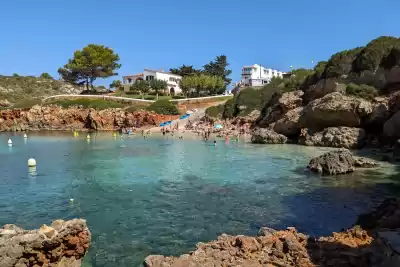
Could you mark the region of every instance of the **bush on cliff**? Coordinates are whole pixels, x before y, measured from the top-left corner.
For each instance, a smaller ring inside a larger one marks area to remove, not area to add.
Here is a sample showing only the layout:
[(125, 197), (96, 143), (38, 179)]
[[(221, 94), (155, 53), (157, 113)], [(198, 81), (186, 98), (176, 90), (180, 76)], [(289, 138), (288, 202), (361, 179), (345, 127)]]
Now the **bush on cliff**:
[(378, 96), (378, 90), (372, 86), (366, 85), (365, 84), (357, 85), (353, 83), (351, 83), (347, 85), (346, 90), (346, 94), (347, 94), (362, 98), (369, 100), (373, 100), (374, 98)]
[(223, 109), (222, 117), (228, 119), (233, 118), (234, 116), (236, 102), (236, 98), (231, 98), (233, 99), (230, 99), (226, 102), (225, 103)]
[(166, 100), (159, 100), (153, 103), (148, 107), (146, 108), (150, 111), (153, 111), (159, 114), (168, 115), (178, 115), (179, 113), (179, 111), (175, 104), (174, 104), (168, 100), (164, 99)]
[(206, 109), (206, 115), (208, 115), (208, 116), (213, 118), (217, 118), (221, 116), (222, 116), (222, 114), (224, 110), (224, 105), (216, 105), (218, 106), (213, 106)]
[(387, 36), (383, 36), (371, 41), (364, 47), (354, 62), (354, 66), (353, 71), (356, 72), (360, 72), (365, 70), (374, 71), (379, 67), (383, 59), (387, 57), (393, 48), (400, 48), (400, 38), (391, 37)]
[(122, 108), (126, 106), (126, 105), (112, 101), (105, 100), (101, 99), (63, 99), (61, 100), (56, 100), (49, 102), (48, 102), (44, 105), (58, 105), (62, 107), (63, 108), (68, 108), (76, 106), (80, 106), (84, 108), (92, 108), (100, 110), (111, 108)]

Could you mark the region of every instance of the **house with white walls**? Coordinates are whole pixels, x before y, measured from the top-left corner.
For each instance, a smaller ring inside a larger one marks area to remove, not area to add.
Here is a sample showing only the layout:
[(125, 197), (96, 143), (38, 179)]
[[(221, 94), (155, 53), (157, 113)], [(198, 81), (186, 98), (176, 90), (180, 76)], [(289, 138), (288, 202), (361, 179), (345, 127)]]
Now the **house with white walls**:
[(173, 95), (179, 93), (183, 92), (182, 91), (180, 87), (180, 81), (182, 80), (182, 76), (174, 74), (160, 70), (145, 69), (142, 73), (124, 76), (123, 75), (123, 80), (122, 84), (124, 88), (125, 93), (126, 92), (130, 90), (130, 86), (136, 82), (134, 81), (141, 80), (150, 81), (155, 79), (162, 80), (166, 81), (168, 85), (167, 92), (168, 94), (172, 94)]
[(245, 66), (242, 68), (240, 85), (243, 86), (254, 86), (252, 87), (262, 86), (269, 83), (270, 82), (272, 78), (276, 77), (278, 78), (282, 78), (285, 73), (281, 71), (269, 68), (267, 68), (263, 66), (258, 64), (253, 64), (255, 65)]

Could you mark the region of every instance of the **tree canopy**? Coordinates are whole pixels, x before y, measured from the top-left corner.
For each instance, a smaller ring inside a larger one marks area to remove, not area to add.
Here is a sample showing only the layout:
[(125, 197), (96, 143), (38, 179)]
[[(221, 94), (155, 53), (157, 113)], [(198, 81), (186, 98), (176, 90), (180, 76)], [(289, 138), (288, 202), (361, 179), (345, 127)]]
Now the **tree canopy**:
[(110, 88), (117, 88), (121, 87), (121, 81), (119, 80), (115, 80), (110, 84)]
[(193, 68), (193, 65), (183, 65), (177, 68), (171, 68), (170, 71), (173, 74), (179, 75), (183, 77), (189, 76), (198, 75), (202, 72), (202, 70)]
[(150, 81), (150, 85), (151, 89), (155, 91), (158, 95), (159, 91), (165, 91), (168, 87), (168, 83), (166, 81), (158, 79), (155, 79)]
[(142, 94), (145, 93), (149, 92), (150, 88), (149, 83), (147, 81), (141, 80), (136, 80), (135, 83), (130, 86), (130, 90), (133, 91), (138, 91), (142, 93)]
[(213, 76), (202, 74), (194, 76), (187, 76), (183, 78), (180, 84), (182, 91), (185, 95), (195, 94), (196, 96), (205, 95), (211, 95), (220, 93), (225, 90), (224, 88), (225, 86), (223, 78), (218, 76)]
[(46, 73), (42, 73), (40, 76), (40, 78), (45, 79), (53, 79), (53, 78), (50, 74), (45, 72)]
[(222, 56), (217, 56), (214, 61), (210, 61), (208, 64), (204, 65), (204, 72), (209, 75), (222, 77), (224, 81), (225, 85), (225, 88), (230, 84), (232, 79), (228, 78), (232, 72), (232, 70), (226, 68), (230, 65), (227, 61), (227, 57), (224, 55), (220, 55)]
[(115, 71), (121, 67), (119, 63), (119, 55), (115, 53), (112, 49), (102, 45), (90, 44), (81, 50), (75, 51), (73, 58), (68, 60), (68, 63), (64, 67), (59, 69), (58, 71), (63, 80), (76, 84), (85, 85), (88, 90), (93, 88), (93, 82), (98, 78), (106, 78), (111, 76), (118, 75)]

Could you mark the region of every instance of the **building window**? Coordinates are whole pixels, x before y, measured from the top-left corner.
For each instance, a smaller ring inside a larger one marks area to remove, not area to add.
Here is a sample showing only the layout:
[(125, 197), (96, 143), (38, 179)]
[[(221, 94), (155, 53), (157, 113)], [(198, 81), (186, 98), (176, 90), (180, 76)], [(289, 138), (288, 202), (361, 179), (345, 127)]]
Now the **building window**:
[(149, 75), (147, 76), (146, 77), (146, 81), (150, 81), (154, 80), (154, 76), (153, 75)]
[(132, 79), (130, 78), (127, 79), (129, 84), (130, 83), (132, 82)]

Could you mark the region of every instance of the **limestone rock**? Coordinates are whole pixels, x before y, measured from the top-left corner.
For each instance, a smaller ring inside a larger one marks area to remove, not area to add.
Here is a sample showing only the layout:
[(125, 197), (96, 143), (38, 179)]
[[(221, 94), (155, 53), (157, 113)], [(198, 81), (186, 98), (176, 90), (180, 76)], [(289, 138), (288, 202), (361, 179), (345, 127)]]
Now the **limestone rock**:
[(302, 104), (302, 99), (303, 91), (297, 90), (299, 91), (288, 92), (281, 94), (276, 93), (272, 96), (270, 100), (263, 109), (258, 120), (257, 121), (257, 125), (261, 127), (265, 127), (274, 122), (278, 120), (286, 113), (290, 110), (300, 107)]
[(319, 98), (323, 97), (328, 94), (335, 92), (341, 93), (345, 93), (346, 89), (346, 85), (338, 82), (336, 79), (332, 78), (327, 78), (329, 79), (322, 79), (318, 81), (315, 85), (312, 85), (306, 89), (304, 93), (304, 97), (305, 103), (309, 103), (309, 102)]
[(311, 102), (305, 107), (300, 118), (299, 122), (303, 128), (320, 129), (331, 127), (347, 126), (348, 127), (360, 127), (363, 119), (370, 115), (373, 111), (371, 103), (365, 100), (354, 97), (345, 96), (336, 92), (337, 93), (332, 93)]
[(383, 132), (384, 136), (394, 138), (400, 138), (400, 110), (399, 110), (388, 120), (385, 123), (383, 128)]
[(377, 97), (372, 104), (372, 112), (367, 118), (365, 122), (365, 124), (370, 126), (377, 127), (382, 127), (387, 119), (390, 117), (389, 103), (389, 99), (386, 97)]
[(86, 220), (77, 219), (67, 221), (58, 221), (57, 232), (54, 228), (44, 225), (38, 230), (25, 230), (13, 225), (5, 225), (0, 231), (0, 266), (4, 267), (23, 266), (36, 266), (59, 267), (77, 267), (81, 266), (81, 260), (84, 256), (89, 248), (91, 236), (86, 224)]
[(308, 146), (322, 146), (327, 147), (346, 148), (351, 149), (358, 148), (362, 147), (365, 141), (366, 135), (365, 131), (361, 128), (345, 127), (330, 127), (318, 132), (314, 132), (308, 129), (304, 129), (299, 139), (299, 143)]
[(287, 137), (283, 135), (277, 133), (269, 129), (265, 129), (259, 128), (253, 133), (251, 138), (251, 142), (257, 144), (282, 144), (287, 142)]
[(290, 110), (282, 116), (279, 120), (275, 122), (273, 126), (273, 130), (278, 133), (287, 136), (291, 136), (295, 135), (299, 133), (301, 129), (299, 122), (299, 119), (301, 115), (303, 108), (304, 107), (297, 107), (297, 108)]
[(373, 168), (379, 166), (379, 164), (375, 161), (374, 160), (362, 157), (353, 157), (354, 159), (354, 163), (355, 167), (364, 168)]
[(323, 175), (336, 175), (349, 173), (355, 171), (355, 162), (352, 155), (350, 151), (346, 149), (339, 149), (341, 150), (331, 151), (326, 153), (320, 156), (311, 159), (307, 167), (311, 171), (319, 173)]

